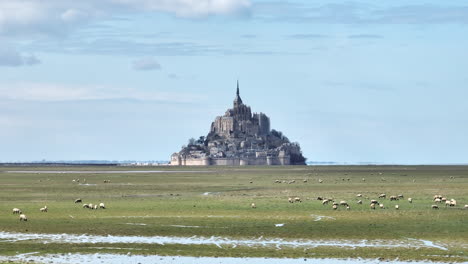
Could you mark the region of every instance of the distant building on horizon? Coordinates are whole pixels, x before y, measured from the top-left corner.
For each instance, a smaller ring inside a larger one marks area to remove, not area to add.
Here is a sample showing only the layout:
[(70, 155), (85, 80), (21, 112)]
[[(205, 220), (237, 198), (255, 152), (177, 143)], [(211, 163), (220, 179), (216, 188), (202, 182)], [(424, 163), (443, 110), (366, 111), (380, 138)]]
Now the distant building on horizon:
[(209, 134), (206, 137), (202, 136), (197, 140), (191, 139), (188, 145), (183, 147), (181, 151), (172, 154), (170, 164), (181, 166), (194, 166), (225, 165), (229, 166), (246, 165), (305, 165), (306, 158), (303, 157), (300, 147), (298, 143), (291, 143), (288, 138), (278, 131), (270, 129), (270, 119), (265, 113), (252, 113), (250, 107), (244, 104), (240, 96), (239, 87), (239, 82), (237, 82), (237, 89), (236, 96), (233, 102), (233, 108), (227, 110), (223, 116), (219, 116), (212, 122)]

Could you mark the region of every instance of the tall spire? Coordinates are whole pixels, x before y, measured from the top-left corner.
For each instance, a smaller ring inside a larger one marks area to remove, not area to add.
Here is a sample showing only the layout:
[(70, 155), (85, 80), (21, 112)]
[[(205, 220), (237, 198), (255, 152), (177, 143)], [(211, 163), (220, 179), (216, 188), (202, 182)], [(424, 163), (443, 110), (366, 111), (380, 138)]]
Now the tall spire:
[(237, 79), (237, 89), (236, 96), (234, 102), (234, 108), (237, 108), (238, 106), (243, 104), (239, 94), (239, 82)]

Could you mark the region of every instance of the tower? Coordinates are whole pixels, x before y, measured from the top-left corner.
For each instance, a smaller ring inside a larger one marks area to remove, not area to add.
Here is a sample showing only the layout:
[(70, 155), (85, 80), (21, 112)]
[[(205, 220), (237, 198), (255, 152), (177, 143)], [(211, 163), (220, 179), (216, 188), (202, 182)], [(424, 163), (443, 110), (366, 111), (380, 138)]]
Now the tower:
[(236, 96), (234, 100), (234, 108), (238, 108), (239, 106), (243, 104), (241, 97), (240, 99), (239, 88), (239, 82), (237, 79), (237, 89)]

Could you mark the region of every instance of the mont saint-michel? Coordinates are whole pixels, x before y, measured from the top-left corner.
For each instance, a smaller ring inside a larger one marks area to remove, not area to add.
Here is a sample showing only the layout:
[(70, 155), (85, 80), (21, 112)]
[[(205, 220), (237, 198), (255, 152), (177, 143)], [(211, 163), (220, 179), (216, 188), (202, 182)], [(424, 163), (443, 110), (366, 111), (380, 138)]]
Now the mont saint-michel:
[(237, 92), (233, 104), (233, 108), (227, 110), (223, 116), (219, 116), (212, 122), (209, 134), (201, 137), (197, 140), (193, 139), (177, 153), (172, 154), (171, 159), (171, 165), (200, 165), (204, 166), (213, 165), (226, 165), (230, 166), (245, 165), (305, 165), (305, 157), (303, 157), (299, 144), (290, 142), (289, 139), (280, 132), (270, 128), (270, 119), (265, 113), (252, 113), (251, 108), (243, 103), (239, 91), (239, 83), (237, 83)]

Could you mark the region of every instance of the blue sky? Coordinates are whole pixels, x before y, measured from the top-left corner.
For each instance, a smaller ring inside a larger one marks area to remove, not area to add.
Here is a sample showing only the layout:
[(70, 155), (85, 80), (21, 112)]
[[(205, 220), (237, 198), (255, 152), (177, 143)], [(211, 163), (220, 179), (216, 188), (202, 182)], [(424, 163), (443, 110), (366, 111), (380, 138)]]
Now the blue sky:
[(239, 78), (243, 101), (256, 112), (263, 112), (270, 116), (273, 128), (284, 132), (291, 140), (299, 142), (308, 161), (408, 163), (468, 163), (468, 106), (466, 102), (468, 77), (468, 3), (464, 1), (341, 1), (209, 0), (86, 0), (78, 1), (0, 0), (0, 161), (105, 159), (110, 160), (166, 160), (190, 138), (207, 134), (212, 121), (232, 105), (236, 82)]

